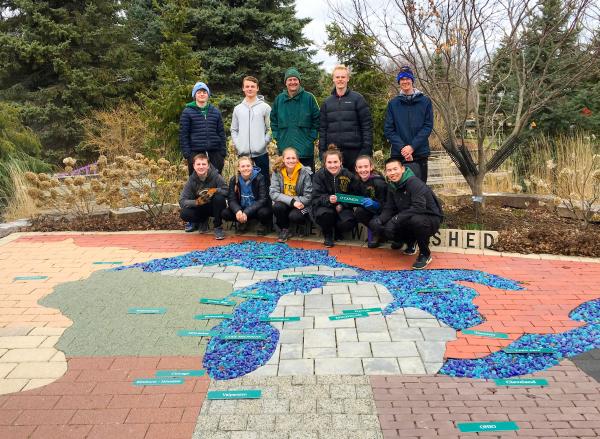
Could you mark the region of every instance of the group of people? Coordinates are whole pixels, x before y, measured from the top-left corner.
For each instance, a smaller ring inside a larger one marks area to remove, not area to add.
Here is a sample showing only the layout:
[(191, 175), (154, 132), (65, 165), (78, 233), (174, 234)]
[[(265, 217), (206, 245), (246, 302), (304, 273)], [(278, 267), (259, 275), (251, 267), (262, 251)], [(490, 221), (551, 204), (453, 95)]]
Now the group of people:
[[(231, 137), (238, 155), (237, 172), (227, 183), (221, 175), (226, 155), (226, 136), (220, 112), (209, 102), (210, 90), (204, 82), (197, 82), (192, 91), (193, 102), (186, 105), (180, 119), (180, 146), (187, 161), (190, 176), (180, 196), (181, 218), (187, 222), (186, 231), (208, 232), (208, 218), (213, 217), (215, 239), (224, 239), (222, 220), (234, 221), (237, 230), (244, 230), (251, 219), (258, 219), (257, 235), (267, 234), (274, 218), (278, 229), (278, 242), (289, 240), (291, 224), (302, 225), (312, 221), (321, 229), (326, 247), (330, 247), (360, 222), (369, 229), (368, 248), (378, 247), (384, 240), (390, 240), (392, 247), (411, 255), (420, 252), (412, 268), (421, 269), (431, 262), (429, 240), (437, 231), (443, 216), (439, 201), (426, 183), (429, 151), (428, 139), (433, 123), (431, 101), (414, 87), (414, 76), (410, 68), (403, 68), (397, 77), (401, 93), (388, 103), (384, 133), (392, 145), (391, 156), (385, 163), (384, 176), (375, 170), (372, 156), (372, 121), (369, 107), (362, 96), (348, 88), (349, 70), (341, 64), (333, 71), (334, 90), (320, 108), (315, 97), (301, 87), (301, 75), (296, 68), (287, 69), (284, 77), (285, 89), (276, 97), (272, 109), (259, 94), (259, 81), (250, 75), (243, 79), (242, 87), (245, 97), (234, 109), (231, 127)], [(267, 147), (273, 135), (279, 154), (271, 173)], [(314, 174), (314, 145), (318, 137), (322, 168)]]

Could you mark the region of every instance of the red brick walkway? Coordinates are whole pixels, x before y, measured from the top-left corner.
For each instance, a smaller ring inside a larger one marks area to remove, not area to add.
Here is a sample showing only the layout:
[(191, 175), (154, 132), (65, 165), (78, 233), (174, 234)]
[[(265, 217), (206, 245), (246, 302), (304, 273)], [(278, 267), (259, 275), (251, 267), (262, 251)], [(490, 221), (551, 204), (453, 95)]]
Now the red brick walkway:
[(162, 369), (199, 369), (202, 359), (198, 357), (80, 357), (68, 359), (68, 371), (62, 378), (44, 387), (20, 393), (0, 396), (0, 438), (14, 438), (65, 439), (69, 438), (122, 439), (188, 439), (192, 436), (199, 411), (207, 391), (209, 380), (205, 377), (193, 379), (187, 378), (183, 385), (161, 386), (133, 386), (133, 379), (153, 377), (156, 371)]

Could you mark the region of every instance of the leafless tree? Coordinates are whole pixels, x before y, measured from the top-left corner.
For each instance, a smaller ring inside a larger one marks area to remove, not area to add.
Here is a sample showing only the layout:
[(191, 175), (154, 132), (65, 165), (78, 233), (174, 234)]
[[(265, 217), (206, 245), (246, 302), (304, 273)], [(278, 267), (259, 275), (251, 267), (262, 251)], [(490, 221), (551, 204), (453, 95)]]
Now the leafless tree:
[[(575, 39), (581, 45), (590, 43), (581, 39), (584, 34), (592, 40), (590, 33), (580, 32), (585, 26), (598, 27), (598, 20), (593, 16), (594, 0), (564, 0), (557, 26), (543, 29), (536, 37), (540, 43), (538, 48), (525, 47), (524, 40), (529, 22), (542, 14), (543, 1), (529, 0), (384, 0), (376, 4), (371, 0), (349, 0), (350, 4), (330, 4), (336, 22), (347, 28), (358, 27), (376, 41), (379, 58), (398, 67), (408, 64), (414, 66), (419, 88), (430, 97), (442, 124), (436, 128), (436, 134), (471, 188), (475, 201), (482, 202), (484, 176), (488, 172), (496, 170), (520, 144), (523, 132), (529, 125), (532, 115), (566, 92), (566, 85), (580, 80), (598, 65), (599, 50), (582, 50), (575, 53), (565, 53)], [(503, 94), (508, 81), (512, 81), (511, 110), (509, 115), (504, 110), (507, 100)], [(489, 82), (484, 91), (481, 85), (485, 78)], [(465, 139), (468, 130), (472, 139)]]

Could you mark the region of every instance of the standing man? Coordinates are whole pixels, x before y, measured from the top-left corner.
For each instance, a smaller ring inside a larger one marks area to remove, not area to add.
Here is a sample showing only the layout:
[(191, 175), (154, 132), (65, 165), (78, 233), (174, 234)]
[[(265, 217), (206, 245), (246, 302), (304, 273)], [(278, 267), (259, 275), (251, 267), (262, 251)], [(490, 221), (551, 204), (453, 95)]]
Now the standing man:
[(337, 65), (334, 69), (332, 74), (334, 86), (331, 96), (326, 99), (320, 110), (320, 125), (319, 148), (321, 156), (327, 149), (329, 144), (335, 144), (343, 155), (343, 166), (354, 173), (356, 158), (361, 155), (371, 156), (373, 139), (372, 131), (373, 127), (371, 114), (367, 103), (362, 95), (349, 89), (348, 84), (350, 77), (349, 69), (344, 65)]
[(226, 154), (226, 140), (223, 121), (220, 111), (209, 103), (210, 91), (207, 85), (203, 82), (197, 82), (194, 86), (192, 92), (193, 101), (186, 105), (180, 117), (180, 128), (179, 132), (180, 146), (183, 156), (188, 162), (188, 171), (190, 176), (194, 172), (193, 157), (200, 153), (206, 154), (211, 164), (220, 174), (224, 166), (224, 161)]
[(258, 95), (259, 87), (258, 80), (252, 76), (246, 76), (243, 80), (242, 89), (245, 96), (244, 100), (234, 108), (231, 126), (231, 134), (238, 156), (248, 156), (253, 159), (255, 165), (260, 168), (260, 172), (265, 178), (267, 186), (270, 178), (269, 159), (267, 147), (271, 139), (270, 132), (270, 117), (271, 107), (265, 102), (263, 95)]
[(388, 103), (384, 127), (384, 134), (391, 144), (391, 157), (399, 158), (403, 164), (411, 168), (423, 182), (427, 183), (428, 167), (428, 159), (430, 152), (428, 138), (433, 128), (433, 113), (431, 100), (420, 91), (414, 87), (414, 74), (408, 66), (402, 68), (397, 76), (397, 81), (400, 86), (400, 93)]
[(277, 144), (279, 155), (285, 148), (292, 147), (297, 150), (300, 162), (305, 166), (310, 167), (314, 173), (314, 143), (318, 135), (320, 113), (316, 99), (314, 95), (304, 90), (300, 84), (301, 76), (297, 68), (290, 68), (285, 72), (284, 81), (286, 89), (276, 97), (271, 114), (271, 129)]

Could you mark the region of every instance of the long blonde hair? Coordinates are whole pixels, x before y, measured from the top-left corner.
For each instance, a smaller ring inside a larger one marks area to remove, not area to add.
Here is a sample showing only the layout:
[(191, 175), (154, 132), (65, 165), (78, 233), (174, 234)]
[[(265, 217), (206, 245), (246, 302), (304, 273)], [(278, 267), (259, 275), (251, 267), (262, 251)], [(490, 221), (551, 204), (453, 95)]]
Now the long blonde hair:
[(284, 167), (285, 169), (284, 158), (283, 160), (284, 155), (288, 152), (293, 152), (297, 159), (299, 160), (298, 151), (293, 147), (287, 147), (282, 151), (281, 155), (276, 158), (273, 163), (272, 170), (274, 172), (281, 172)]

